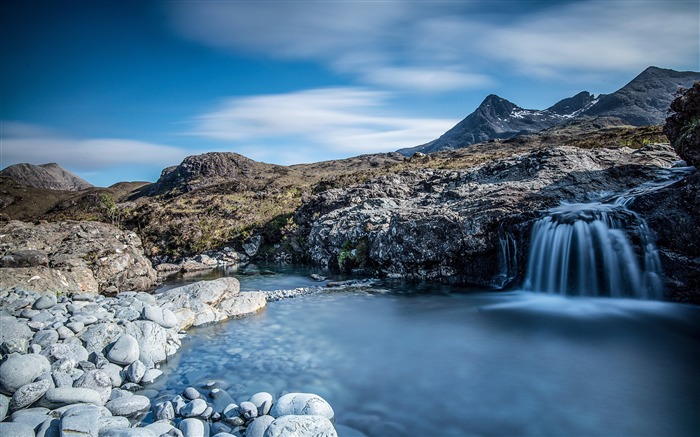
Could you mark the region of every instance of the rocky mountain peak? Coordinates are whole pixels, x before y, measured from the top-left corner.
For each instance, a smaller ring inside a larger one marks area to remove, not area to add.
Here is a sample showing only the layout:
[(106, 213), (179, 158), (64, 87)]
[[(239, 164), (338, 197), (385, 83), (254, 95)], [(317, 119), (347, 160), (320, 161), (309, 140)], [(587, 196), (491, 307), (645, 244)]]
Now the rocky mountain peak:
[(560, 101), (546, 110), (559, 115), (572, 115), (584, 109), (594, 101), (594, 96), (586, 91), (582, 91), (574, 96)]
[(515, 109), (523, 109), (509, 101), (494, 94), (489, 94), (484, 100), (477, 109), (476, 112), (483, 114), (487, 114), (492, 116), (501, 117), (509, 116)]
[(93, 187), (93, 185), (55, 163), (51, 163), (39, 165), (35, 165), (27, 163), (21, 163), (8, 166), (0, 172), (0, 176), (4, 176), (9, 177), (21, 184), (32, 187), (55, 190), (72, 191), (78, 191)]

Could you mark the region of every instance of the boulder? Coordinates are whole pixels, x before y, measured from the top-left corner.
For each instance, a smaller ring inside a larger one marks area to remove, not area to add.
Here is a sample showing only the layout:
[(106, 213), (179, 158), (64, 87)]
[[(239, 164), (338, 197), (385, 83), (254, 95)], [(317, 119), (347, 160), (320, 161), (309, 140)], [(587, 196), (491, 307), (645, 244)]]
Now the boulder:
[(7, 394), (13, 394), (21, 387), (32, 382), (42, 374), (51, 370), (51, 366), (48, 360), (44, 356), (36, 354), (18, 355), (20, 354), (12, 354), (7, 359), (0, 367), (0, 390)]
[(125, 328), (126, 335), (129, 335), (135, 339), (139, 347), (139, 355), (136, 357), (143, 363), (159, 363), (164, 361), (178, 350), (180, 344), (180, 340), (175, 330), (168, 330), (154, 322), (146, 320), (138, 320), (133, 322), (128, 323)]
[(47, 380), (41, 380), (24, 385), (15, 391), (11, 399), (9, 406), (10, 410), (15, 411), (29, 406), (40, 399), (51, 387), (51, 381)]
[(120, 336), (107, 353), (106, 357), (113, 363), (121, 365), (128, 365), (139, 359), (140, 350), (139, 343), (132, 335), (125, 333)]
[(337, 437), (337, 433), (333, 425), (326, 417), (313, 415), (287, 415), (275, 419), (269, 426), (265, 432), (264, 437), (286, 437), (303, 436), (328, 437)]

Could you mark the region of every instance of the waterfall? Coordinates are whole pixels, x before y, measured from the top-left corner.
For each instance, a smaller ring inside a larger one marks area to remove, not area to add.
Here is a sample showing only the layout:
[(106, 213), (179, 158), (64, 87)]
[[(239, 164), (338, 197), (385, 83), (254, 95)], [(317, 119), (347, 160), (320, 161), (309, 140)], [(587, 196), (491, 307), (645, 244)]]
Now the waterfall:
[(501, 226), (499, 229), (499, 255), (498, 259), (499, 263), (499, 274), (493, 282), (495, 287), (499, 288), (503, 288), (513, 280), (514, 280), (517, 274), (517, 243), (513, 235)]
[[(524, 288), (535, 291), (571, 295), (630, 297), (645, 299), (657, 299), (662, 297), (663, 283), (661, 266), (652, 236), (644, 220), (621, 205), (597, 203), (583, 204), (564, 204), (549, 211), (548, 215), (538, 221), (532, 231), (530, 252)], [(634, 245), (629, 235), (635, 236)]]

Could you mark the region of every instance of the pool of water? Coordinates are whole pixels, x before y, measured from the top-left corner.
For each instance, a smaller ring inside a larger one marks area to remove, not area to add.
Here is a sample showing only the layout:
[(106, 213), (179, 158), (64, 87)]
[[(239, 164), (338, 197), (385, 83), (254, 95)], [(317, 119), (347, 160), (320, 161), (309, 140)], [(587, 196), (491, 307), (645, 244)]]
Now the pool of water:
[[(201, 384), (212, 379), (224, 381), (230, 394), (245, 400), (249, 394), (263, 390), (279, 395), (284, 391), (317, 392), (334, 407), (341, 430), (355, 429), (369, 436), (508, 436), (517, 435), (606, 436), (679, 436), (700, 434), (700, 308), (670, 303), (616, 299), (570, 298), (515, 291), (494, 292), (425, 285), (385, 283), (371, 289), (312, 295), (270, 303), (264, 312), (248, 318), (191, 330), (176, 358), (167, 364), (162, 385), (175, 388)], [(291, 288), (316, 284), (308, 277), (309, 271), (289, 268), (275, 275), (238, 275), (243, 290)]]

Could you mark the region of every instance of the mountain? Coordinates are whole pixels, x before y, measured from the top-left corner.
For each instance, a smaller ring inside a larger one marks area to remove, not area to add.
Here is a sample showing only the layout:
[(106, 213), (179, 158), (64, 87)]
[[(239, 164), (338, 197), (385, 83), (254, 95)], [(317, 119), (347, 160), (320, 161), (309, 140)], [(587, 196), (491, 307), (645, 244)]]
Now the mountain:
[(68, 191), (78, 191), (93, 187), (90, 183), (63, 168), (55, 163), (36, 165), (24, 163), (8, 166), (0, 172), (0, 176), (5, 176), (11, 178), (20, 184), (37, 188)]
[(596, 98), (588, 92), (584, 91), (574, 96), (563, 100), (544, 110), (524, 109), (507, 100), (492, 94), (487, 97), (475, 111), (437, 139), (422, 145), (398, 150), (402, 155), (410, 156), (417, 152), (430, 153), (461, 148), (477, 143), (497, 139), (511, 138), (518, 135), (537, 132), (576, 120), (599, 117), (615, 117), (632, 126), (656, 125), (664, 123), (671, 100), (680, 87), (689, 87), (696, 81), (700, 81), (700, 72), (682, 72), (654, 67), (649, 67), (618, 91), (608, 95), (601, 95)]

